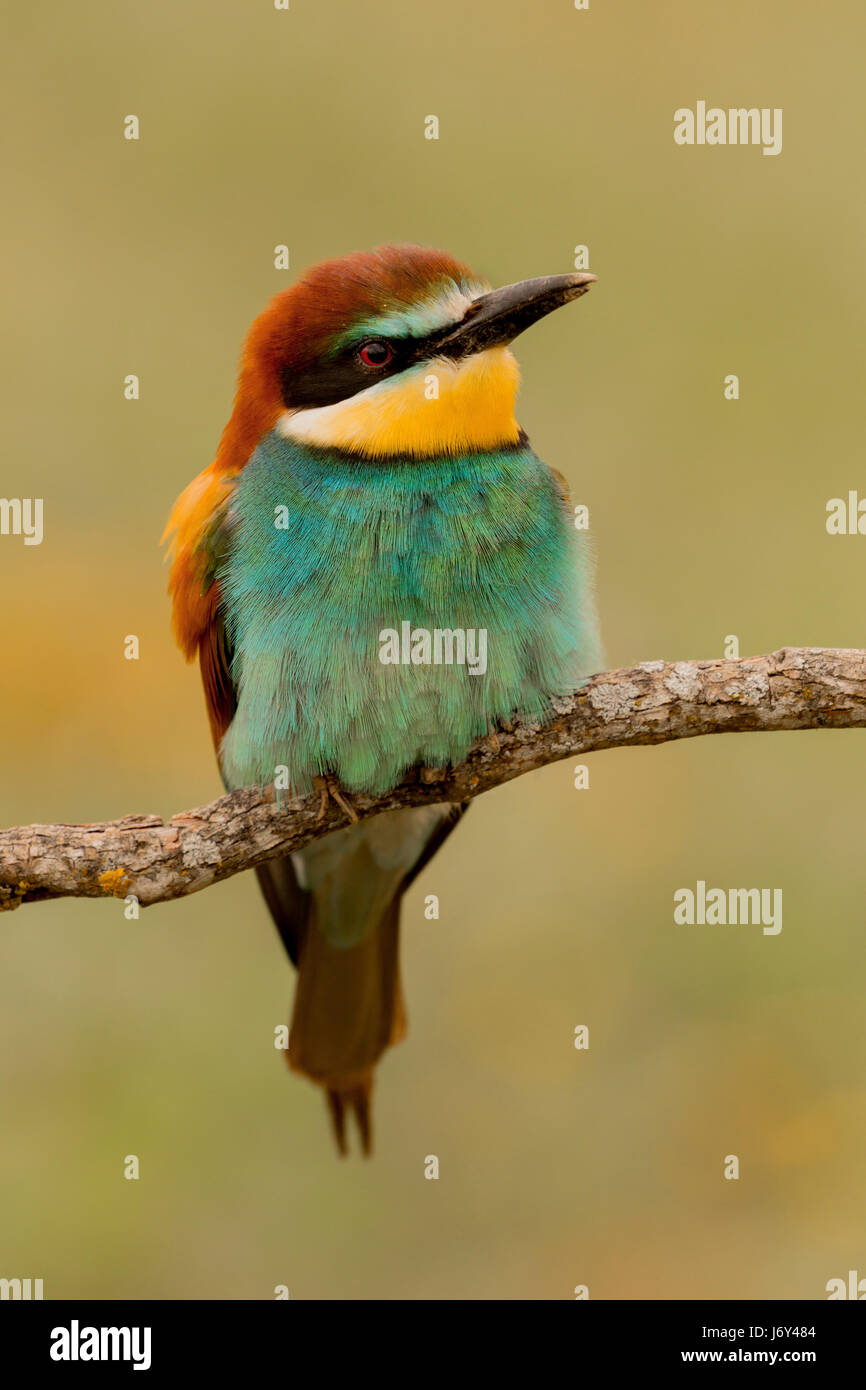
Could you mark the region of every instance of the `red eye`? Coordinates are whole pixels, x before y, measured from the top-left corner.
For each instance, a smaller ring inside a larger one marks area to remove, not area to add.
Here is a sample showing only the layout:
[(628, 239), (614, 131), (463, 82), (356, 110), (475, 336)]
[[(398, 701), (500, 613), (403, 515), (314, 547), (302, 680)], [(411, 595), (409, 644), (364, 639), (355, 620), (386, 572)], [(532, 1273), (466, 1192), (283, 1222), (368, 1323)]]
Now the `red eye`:
[(380, 340), (372, 340), (361, 347), (359, 354), (361, 360), (367, 367), (381, 368), (389, 363), (393, 355), (392, 349), (387, 342)]

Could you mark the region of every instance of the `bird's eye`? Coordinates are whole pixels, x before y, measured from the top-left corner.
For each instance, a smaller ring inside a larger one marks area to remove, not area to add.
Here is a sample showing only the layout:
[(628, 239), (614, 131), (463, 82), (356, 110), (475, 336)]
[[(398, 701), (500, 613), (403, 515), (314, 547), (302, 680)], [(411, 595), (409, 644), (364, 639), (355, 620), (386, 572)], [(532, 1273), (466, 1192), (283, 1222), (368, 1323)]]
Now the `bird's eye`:
[(386, 341), (380, 340), (371, 340), (361, 347), (359, 353), (360, 360), (368, 367), (377, 368), (383, 367), (389, 363), (393, 355), (392, 349)]

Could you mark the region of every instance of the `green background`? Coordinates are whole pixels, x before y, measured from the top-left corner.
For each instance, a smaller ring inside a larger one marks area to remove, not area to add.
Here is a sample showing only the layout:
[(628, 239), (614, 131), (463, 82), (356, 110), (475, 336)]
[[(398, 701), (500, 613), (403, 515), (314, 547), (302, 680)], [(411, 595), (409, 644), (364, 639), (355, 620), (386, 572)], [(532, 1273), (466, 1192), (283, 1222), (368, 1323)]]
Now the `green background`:
[[(521, 424), (591, 512), (608, 664), (718, 656), (733, 633), (743, 655), (793, 645), (862, 646), (862, 538), (827, 536), (824, 504), (862, 483), (863, 9), (855, 3), (593, 1), (585, 14), (566, 0), (439, 0), (434, 4), (310, 0), (127, 4), (17, 8), (2, 89), (14, 160), (6, 181), (3, 495), (45, 498), (44, 545), (0, 537), (0, 823), (100, 820), (130, 812), (174, 813), (219, 794), (198, 679), (173, 646), (158, 539), (173, 497), (211, 458), (230, 407), (239, 345), (250, 319), (291, 277), (273, 270), (273, 246), (288, 243), (293, 269), (354, 249), (405, 239), (443, 246), (498, 283), (571, 269), (574, 245), (586, 242), (599, 285), (521, 340)], [(319, 1095), (287, 1073), (272, 1033), (287, 1018), (293, 976), (250, 875), (127, 922), (118, 901), (39, 904), (0, 918), (0, 1276), (43, 1277), (46, 1297), (270, 1298), (281, 1283), (297, 1298), (569, 1298), (579, 1282), (596, 1298), (823, 1297), (827, 1279), (866, 1269), (864, 961), (863, 739), (852, 731), (709, 739), (591, 756), (589, 791), (576, 791), (566, 762), (484, 796), (406, 898), (403, 961), (411, 1036), (380, 1068), (375, 1160), (336, 1159)], [(674, 927), (672, 893), (696, 882), (784, 888), (784, 929)], [(784, 149), (677, 147), (672, 113), (697, 102), (784, 108)], [(122, 399), (128, 372), (141, 375), (141, 400)], [(723, 377), (740, 374), (741, 400), (724, 400)], [(141, 117), (140, 142), (121, 138), (128, 113)], [(140, 636), (141, 661), (122, 659), (127, 633)], [(423, 920), (426, 893), (440, 895), (440, 921)], [(741, 1180), (722, 1180), (727, 1153), (740, 1156)], [(440, 141), (423, 139), (425, 115), (439, 115)], [(571, 1045), (578, 1023), (590, 1025), (590, 1051)], [(122, 1177), (128, 1153), (140, 1156), (140, 1181)], [(436, 1153), (442, 1176), (425, 1181), (424, 1156)]]

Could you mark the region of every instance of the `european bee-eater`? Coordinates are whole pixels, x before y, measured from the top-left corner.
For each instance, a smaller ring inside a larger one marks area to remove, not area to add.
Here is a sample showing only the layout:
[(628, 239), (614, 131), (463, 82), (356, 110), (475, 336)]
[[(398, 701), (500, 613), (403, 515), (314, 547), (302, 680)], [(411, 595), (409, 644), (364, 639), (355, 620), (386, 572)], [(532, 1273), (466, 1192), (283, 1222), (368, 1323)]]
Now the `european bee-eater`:
[[(534, 321), (585, 293), (595, 276), (582, 272), (533, 279), (494, 290), (445, 252), (397, 244), (319, 264), (275, 297), (254, 322), (245, 341), (235, 402), (214, 462), (189, 485), (175, 504), (166, 531), (174, 534), (170, 583), (177, 640), (189, 659), (198, 656), (221, 776), (227, 788), (272, 782), (285, 767), (293, 794), (329, 790), (352, 818), (351, 791), (383, 792), (417, 764), (438, 770), (461, 760), (475, 741), (515, 714), (544, 719), (554, 698), (601, 666), (589, 556), (571, 515), (562, 479), (534, 454), (513, 413), (520, 374), (508, 345)], [(346, 1152), (345, 1113), (355, 1112), (365, 1153), (371, 1142), (370, 1100), (375, 1063), (406, 1029), (397, 962), (400, 898), (459, 820), (464, 807), (443, 804), (395, 811), (342, 828), (257, 871), (268, 905), (298, 975), (288, 1050), (289, 1065), (325, 1088), (340, 1152)], [(465, 660), (466, 643), (483, 635), (485, 660)]]

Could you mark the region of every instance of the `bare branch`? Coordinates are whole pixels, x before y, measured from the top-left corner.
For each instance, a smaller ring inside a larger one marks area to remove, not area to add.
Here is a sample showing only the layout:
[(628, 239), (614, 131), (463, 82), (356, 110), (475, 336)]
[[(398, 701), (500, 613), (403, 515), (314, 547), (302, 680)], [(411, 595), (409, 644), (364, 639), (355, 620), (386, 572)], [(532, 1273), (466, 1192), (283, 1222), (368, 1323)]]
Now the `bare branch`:
[[(866, 651), (786, 648), (772, 654), (736, 660), (665, 663), (659, 661), (594, 676), (573, 696), (555, 701), (555, 718), (544, 726), (522, 722), (478, 744), (461, 764), (434, 781), (415, 769), (396, 789), (380, 797), (352, 793), (351, 802), (361, 819), (394, 808), (446, 801), (464, 802), (545, 764), (607, 748), (659, 743), (713, 733), (866, 727)], [(37, 825), (0, 831), (0, 909), (53, 897), (136, 897), (143, 906), (185, 896), (265, 861), (289, 853), (348, 822), (344, 812), (330, 800), (320, 821), (318, 797), (276, 802), (273, 787), (241, 789), (203, 807), (175, 815), (166, 823), (156, 816), (128, 816), (113, 822), (81, 826)]]

